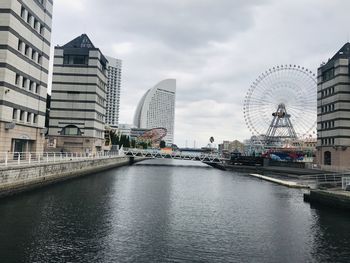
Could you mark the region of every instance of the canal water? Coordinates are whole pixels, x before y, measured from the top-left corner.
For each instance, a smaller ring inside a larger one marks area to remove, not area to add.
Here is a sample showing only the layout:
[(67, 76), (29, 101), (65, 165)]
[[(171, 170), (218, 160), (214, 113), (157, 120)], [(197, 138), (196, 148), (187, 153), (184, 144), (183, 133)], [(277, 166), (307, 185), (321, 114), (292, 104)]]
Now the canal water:
[(216, 170), (194, 162), (158, 161), (154, 167), (150, 161), (129, 167), (124, 167), (65, 182), (13, 197), (0, 200), (0, 262), (152, 262), (350, 262), (350, 215), (339, 211), (312, 207), (303, 201), (301, 190), (290, 189), (234, 172)]

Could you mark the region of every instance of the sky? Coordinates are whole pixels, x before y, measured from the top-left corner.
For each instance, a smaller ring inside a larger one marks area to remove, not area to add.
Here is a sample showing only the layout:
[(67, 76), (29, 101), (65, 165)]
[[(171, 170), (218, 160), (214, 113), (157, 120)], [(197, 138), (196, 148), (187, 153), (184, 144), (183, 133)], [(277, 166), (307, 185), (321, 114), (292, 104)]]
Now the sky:
[(261, 73), (277, 65), (294, 64), (306, 67), (316, 73), (321, 63), (331, 57), (349, 40), (350, 30), (350, 0), (98, 0), (56, 0), (54, 4), (52, 34), (52, 45), (63, 45), (83, 33), (87, 34), (95, 45), (106, 55), (123, 60), (120, 123), (132, 123), (134, 112), (138, 102), (146, 91), (162, 80), (168, 78), (175, 78), (177, 82), (175, 121), (175, 143), (179, 146), (206, 146), (211, 135), (218, 144), (224, 140), (243, 140), (249, 138), (251, 134), (244, 121), (243, 106), (244, 99), (249, 87)]

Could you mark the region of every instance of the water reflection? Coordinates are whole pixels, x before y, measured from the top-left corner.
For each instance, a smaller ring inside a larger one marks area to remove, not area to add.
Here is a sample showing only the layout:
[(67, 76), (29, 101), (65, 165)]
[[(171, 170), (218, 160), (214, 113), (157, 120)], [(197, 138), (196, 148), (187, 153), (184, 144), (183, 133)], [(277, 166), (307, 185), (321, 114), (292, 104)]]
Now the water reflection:
[(123, 184), (117, 187), (117, 194), (113, 200), (114, 203), (123, 203), (118, 209), (114, 209), (113, 216), (113, 230), (111, 234), (114, 238), (113, 241), (123, 245), (115, 248), (116, 258), (124, 258), (134, 262), (142, 259), (149, 262), (156, 260), (158, 255), (161, 255), (166, 248), (167, 233), (170, 228), (169, 224), (171, 215), (172, 189), (172, 183), (173, 169), (162, 169), (160, 173), (147, 174), (140, 166), (140, 169), (133, 170), (129, 170), (125, 176)]
[[(63, 183), (9, 199), (0, 201), (1, 213), (0, 223), (2, 227), (0, 235), (1, 253), (2, 262), (10, 262), (11, 258), (15, 257), (14, 262), (62, 262), (62, 257), (75, 262), (83, 260), (89, 261), (95, 260), (96, 251), (102, 250), (104, 245), (99, 242), (101, 238), (108, 233), (111, 226), (107, 222), (109, 214), (108, 206), (105, 205), (105, 197), (113, 195), (114, 185), (117, 179), (107, 175), (101, 182), (99, 176), (93, 176)], [(112, 175), (116, 172), (108, 172)]]
[(342, 212), (324, 207), (320, 206), (312, 206), (312, 210), (313, 214), (314, 222), (312, 229), (315, 239), (312, 254), (315, 259), (319, 262), (349, 262), (350, 256), (350, 213)]
[(350, 251), (350, 224), (349, 215), (322, 208), (314, 209), (302, 201), (302, 191), (290, 189), (239, 174), (202, 167), (192, 167), (168, 166), (171, 162), (164, 166), (154, 166), (138, 165), (131, 167), (126, 167), (70, 181), (12, 198), (0, 201), (0, 262), (241, 262), (347, 262)]

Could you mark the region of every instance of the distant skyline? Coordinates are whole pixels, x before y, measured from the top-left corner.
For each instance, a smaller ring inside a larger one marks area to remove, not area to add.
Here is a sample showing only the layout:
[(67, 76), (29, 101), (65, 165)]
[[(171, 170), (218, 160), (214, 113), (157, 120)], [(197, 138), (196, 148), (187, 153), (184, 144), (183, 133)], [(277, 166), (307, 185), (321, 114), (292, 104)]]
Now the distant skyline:
[(177, 90), (175, 124), (175, 143), (183, 147), (187, 142), (190, 147), (195, 139), (197, 147), (207, 145), (210, 136), (214, 136), (217, 144), (224, 140), (242, 140), (250, 137), (250, 133), (245, 125), (243, 115), (243, 101), (247, 90), (256, 77), (270, 67), (283, 64), (297, 64), (308, 68), (316, 73), (318, 66), (329, 58), (348, 41), (350, 32), (347, 27), (350, 23), (350, 0), (296, 0), (292, 1), (280, 0), (179, 0), (175, 1), (153, 0), (105, 0), (101, 1), (85, 0), (61, 0), (54, 2), (52, 45), (63, 45), (73, 38), (84, 33), (88, 34), (92, 41), (104, 54), (123, 60), (123, 70), (120, 115), (120, 123), (132, 123), (134, 113), (138, 102), (146, 91), (162, 79), (173, 78), (177, 79)]

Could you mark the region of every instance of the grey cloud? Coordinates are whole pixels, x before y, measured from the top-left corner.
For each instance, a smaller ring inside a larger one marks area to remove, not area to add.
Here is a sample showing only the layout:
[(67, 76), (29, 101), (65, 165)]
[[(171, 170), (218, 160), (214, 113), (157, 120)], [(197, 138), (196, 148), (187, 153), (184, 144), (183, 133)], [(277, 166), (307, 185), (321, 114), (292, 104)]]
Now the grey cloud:
[[(106, 10), (102, 8), (91, 9), (102, 21), (105, 25), (111, 24), (127, 35), (136, 34), (140, 37), (154, 39), (173, 47), (190, 49), (207, 44), (210, 40), (215, 40), (219, 41), (226, 40), (234, 35), (246, 30), (253, 25), (253, 7), (267, 2), (266, 0), (237, 1), (225, 0), (214, 1), (204, 0), (183, 0), (171, 1), (157, 0), (153, 1), (135, 0), (130, 0), (126, 1), (104, 1), (104, 5), (108, 5), (108, 9), (114, 15), (106, 16)], [(92, 3), (90, 0), (85, 3)]]
[[(214, 130), (218, 139), (241, 139), (248, 138), (250, 134), (244, 123), (242, 108), (245, 93), (254, 79), (267, 69), (276, 65), (290, 63), (303, 65), (315, 71), (321, 62), (326, 60), (344, 44), (350, 33), (343, 25), (349, 24), (350, 0), (292, 0), (133, 0), (60, 0), (55, 2), (54, 11), (53, 44), (63, 44), (84, 32), (88, 33), (94, 43), (107, 55), (115, 56), (123, 60), (123, 75), (121, 101), (121, 121), (130, 123), (137, 103), (145, 91), (164, 78), (174, 78), (178, 79), (175, 139), (182, 145), (186, 139), (197, 138), (198, 145), (205, 144), (210, 133)], [(122, 46), (128, 46), (131, 50), (124, 51)], [(204, 106), (210, 101), (209, 106)]]

